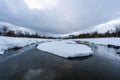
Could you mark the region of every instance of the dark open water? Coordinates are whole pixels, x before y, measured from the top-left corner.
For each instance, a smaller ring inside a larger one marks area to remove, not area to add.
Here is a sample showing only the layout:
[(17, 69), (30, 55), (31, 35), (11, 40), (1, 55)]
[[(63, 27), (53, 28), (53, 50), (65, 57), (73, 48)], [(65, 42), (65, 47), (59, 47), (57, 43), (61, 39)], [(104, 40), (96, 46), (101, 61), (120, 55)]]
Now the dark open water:
[[(14, 52), (15, 54), (10, 55), (6, 56), (5, 57), (0, 59), (0, 80), (120, 80), (120, 58), (118, 54), (114, 53), (114, 50), (112, 49), (108, 49), (108, 48), (103, 46), (99, 46), (98, 49), (99, 50), (96, 50), (93, 56), (85, 58), (70, 59), (66, 59), (53, 55), (49, 53), (43, 52), (39, 50), (35, 47), (33, 47), (27, 50), (22, 52), (18, 51)], [(19, 55), (16, 55), (17, 54)]]

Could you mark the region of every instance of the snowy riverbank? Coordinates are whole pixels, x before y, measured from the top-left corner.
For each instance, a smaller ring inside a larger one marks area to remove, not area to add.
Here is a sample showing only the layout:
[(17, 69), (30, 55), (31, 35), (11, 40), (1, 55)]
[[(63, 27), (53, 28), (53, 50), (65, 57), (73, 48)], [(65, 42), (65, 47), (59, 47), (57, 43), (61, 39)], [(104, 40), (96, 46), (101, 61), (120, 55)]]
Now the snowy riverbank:
[[(89, 44), (93, 43), (98, 44), (108, 45), (109, 44), (116, 45), (120, 46), (120, 38), (98, 38), (82, 39), (78, 39), (72, 40), (74, 39), (70, 40), (72, 39), (68, 40), (64, 40), (54, 39), (56, 40), (48, 39), (41, 39), (25, 38), (20, 38), (10, 37), (6, 37), (0, 36), (0, 54), (4, 54), (6, 50), (11, 49), (16, 47), (21, 48), (19, 47), (24, 47), (28, 45), (36, 43), (37, 45), (38, 43), (38, 47), (37, 48), (43, 51), (45, 51), (59, 56), (67, 58), (72, 57), (79, 57), (88, 56), (93, 54), (93, 51), (87, 46), (83, 44), (78, 44), (74, 42), (76, 41), (80, 41), (85, 42), (85, 41), (89, 42)], [(50, 41), (52, 42), (47, 42)], [(118, 49), (117, 51), (119, 51)], [(42, 43), (43, 42), (45, 43)]]
[(22, 38), (10, 37), (6, 37), (0, 36), (0, 54), (4, 54), (6, 50), (11, 49), (16, 47), (21, 48), (19, 47), (24, 47), (31, 44), (35, 43), (39, 43), (45, 41), (49, 41), (46, 39), (40, 39), (26, 38)]

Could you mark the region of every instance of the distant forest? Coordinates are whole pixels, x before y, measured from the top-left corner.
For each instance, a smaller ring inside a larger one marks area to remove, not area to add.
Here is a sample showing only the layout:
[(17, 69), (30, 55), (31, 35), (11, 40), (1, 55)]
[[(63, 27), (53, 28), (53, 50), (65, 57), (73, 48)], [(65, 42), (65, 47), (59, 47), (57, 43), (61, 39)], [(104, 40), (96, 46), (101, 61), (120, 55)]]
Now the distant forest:
[(87, 33), (76, 35), (70, 35), (67, 37), (61, 37), (63, 38), (59, 37), (58, 38), (54, 37), (51, 37), (41, 36), (37, 33), (31, 34), (28, 32), (27, 31), (23, 33), (22, 31), (17, 31), (15, 34), (15, 31), (9, 30), (8, 27), (4, 26), (3, 25), (1, 29), (0, 27), (0, 36), (6, 36), (15, 37), (19, 37), (34, 38), (39, 38), (54, 39), (59, 39), (57, 38), (62, 39), (68, 39), (83, 38), (94, 38), (109, 37), (120, 37), (120, 25), (116, 25), (115, 28), (115, 30), (108, 30), (107, 32), (103, 33), (98, 33), (97, 31), (89, 33)]
[(115, 30), (108, 30), (107, 32), (103, 33), (98, 33), (97, 31), (89, 33), (87, 33), (76, 35), (71, 35), (67, 38), (65, 39), (69, 39), (80, 38), (98, 38), (111, 37), (120, 37), (120, 25), (116, 25), (115, 28)]
[(16, 32), (12, 30), (8, 30), (10, 29), (6, 26), (2, 26), (0, 29), (0, 36), (4, 36), (15, 37), (20, 37), (33, 38), (46, 38), (50, 39), (54, 37), (51, 37), (41, 36), (37, 33), (32, 34), (26, 31), (25, 32), (19, 31)]

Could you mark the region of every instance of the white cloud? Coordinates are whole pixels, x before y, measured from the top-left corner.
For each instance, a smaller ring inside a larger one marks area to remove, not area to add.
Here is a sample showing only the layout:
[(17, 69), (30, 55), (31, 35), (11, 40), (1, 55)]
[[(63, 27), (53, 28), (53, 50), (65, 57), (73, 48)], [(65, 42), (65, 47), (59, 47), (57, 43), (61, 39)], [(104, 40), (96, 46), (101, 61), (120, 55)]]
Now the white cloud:
[(44, 8), (43, 7), (37, 0), (24, 0), (27, 6), (31, 9), (36, 9), (34, 8), (40, 9)]
[(32, 9), (43, 9), (47, 8), (54, 7), (57, 5), (57, 0), (24, 0), (24, 1), (29, 8)]

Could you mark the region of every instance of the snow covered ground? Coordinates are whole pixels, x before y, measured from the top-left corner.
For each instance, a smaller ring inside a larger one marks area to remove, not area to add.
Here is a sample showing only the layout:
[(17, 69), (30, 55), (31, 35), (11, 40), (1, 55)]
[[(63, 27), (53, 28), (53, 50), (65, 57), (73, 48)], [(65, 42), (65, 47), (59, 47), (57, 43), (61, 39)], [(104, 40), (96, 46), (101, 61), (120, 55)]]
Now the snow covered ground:
[(33, 43), (37, 43), (45, 41), (49, 41), (46, 39), (36, 39), (26, 38), (22, 38), (8, 37), (4, 37), (0, 36), (0, 54), (4, 54), (5, 51), (12, 48), (17, 47), (24, 47)]
[[(74, 39), (67, 40), (57, 39), (53, 40), (47, 39), (41, 39), (25, 38), (20, 38), (10, 37), (6, 37), (0, 36), (0, 54), (4, 54), (6, 50), (11, 49), (15, 47), (24, 47), (31, 44), (35, 43), (39, 44), (37, 48), (43, 51), (45, 51), (59, 56), (67, 58), (72, 57), (79, 57), (88, 56), (93, 54), (93, 51), (87, 46), (83, 44), (78, 44), (74, 41), (83, 41), (83, 42), (87, 41), (91, 43), (100, 44), (108, 45), (109, 44), (116, 45), (120, 46), (120, 38), (97, 38), (81, 39), (76, 39), (72, 40)], [(116, 51), (116, 52), (120, 52), (120, 49)], [(50, 41), (52, 42), (47, 42)], [(45, 43), (42, 43), (43, 42)]]
[[(24, 47), (26, 46), (34, 43), (38, 43), (39, 44), (38, 48), (41, 50), (49, 52), (60, 56), (68, 58), (69, 57), (75, 57), (84, 56), (88, 56), (92, 54), (91, 48), (90, 48), (87, 46), (79, 44), (77, 44), (72, 40), (55, 40), (41, 39), (25, 38), (20, 38), (10, 37), (6, 37), (0, 36), (0, 54), (4, 54), (6, 50), (11, 49), (17, 47)], [(40, 42), (44, 42), (43, 41), (45, 42), (41, 44)], [(48, 42), (48, 41), (52, 41), (53, 42)]]
[(90, 38), (86, 39), (78, 39), (76, 40), (84, 41), (88, 41), (92, 43), (98, 44), (102, 44), (106, 45), (110, 44), (120, 46), (120, 38)]
[(92, 49), (88, 47), (88, 46), (80, 44), (76, 44), (72, 41), (52, 41), (54, 42), (49, 42), (41, 44), (37, 47), (39, 49), (43, 51), (44, 51), (55, 54), (56, 55), (67, 58), (80, 57), (88, 56), (93, 54), (93, 51), (90, 50)]

